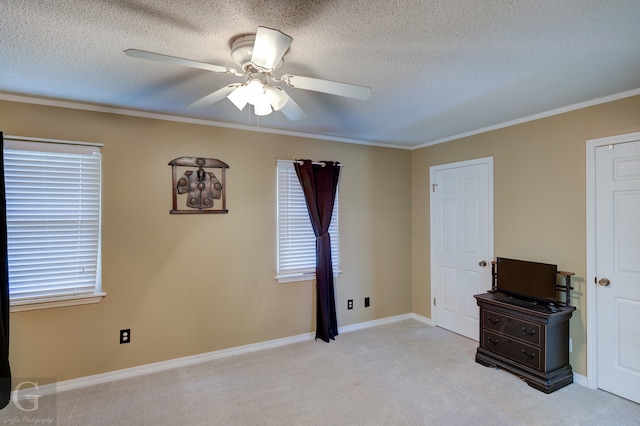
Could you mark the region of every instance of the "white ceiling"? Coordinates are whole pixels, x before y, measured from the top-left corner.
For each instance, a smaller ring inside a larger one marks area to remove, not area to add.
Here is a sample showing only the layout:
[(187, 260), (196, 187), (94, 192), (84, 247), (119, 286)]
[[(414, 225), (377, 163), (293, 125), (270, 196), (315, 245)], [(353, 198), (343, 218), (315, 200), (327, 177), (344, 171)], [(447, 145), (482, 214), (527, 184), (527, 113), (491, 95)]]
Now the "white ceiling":
[(640, 93), (640, 0), (326, 0), (322, 1), (266, 0), (3, 0), (0, 16), (0, 92), (6, 97), (20, 95), (194, 118), (256, 127), (256, 117), (237, 109), (226, 99), (206, 108), (193, 110), (185, 106), (227, 84), (244, 81), (238, 77), (127, 57), (122, 50), (135, 48), (237, 68), (230, 56), (230, 42), (238, 35), (255, 32), (259, 25), (277, 29), (294, 38), (283, 64), (274, 75), (288, 73), (368, 86), (372, 89), (372, 98), (363, 101), (291, 88), (285, 89), (309, 116), (302, 121), (290, 122), (279, 112), (259, 119), (260, 128), (313, 134), (335, 139), (405, 147), (420, 146), (578, 104)]

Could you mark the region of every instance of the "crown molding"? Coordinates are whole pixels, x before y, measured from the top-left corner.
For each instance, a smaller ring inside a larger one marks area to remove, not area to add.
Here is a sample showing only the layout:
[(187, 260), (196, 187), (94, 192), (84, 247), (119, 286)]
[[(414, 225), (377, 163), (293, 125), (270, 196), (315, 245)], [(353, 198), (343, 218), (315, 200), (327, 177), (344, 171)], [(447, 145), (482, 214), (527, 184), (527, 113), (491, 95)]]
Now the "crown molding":
[[(32, 104), (79, 110), (114, 114), (168, 121), (199, 125), (234, 129), (255, 132), (257, 127), (252, 126), (229, 123), (203, 119), (192, 118), (167, 114), (149, 112), (108, 106), (56, 99), (41, 98), (18, 94), (4, 93), (0, 93), (0, 100), (22, 103)], [(380, 147), (400, 149), (411, 149), (411, 147), (345, 138), (301, 132), (289, 131), (264, 127), (260, 126), (259, 131), (263, 133), (275, 134), (321, 140)]]
[(640, 95), (640, 88), (590, 100), (581, 102), (567, 106), (532, 115), (525, 117), (486, 127), (471, 131), (432, 141), (419, 145), (410, 147), (413, 150), (418, 149), (467, 137), (503, 128), (509, 127), (527, 122), (562, 114), (568, 112), (585, 108), (618, 100), (638, 95)]
[[(362, 145), (405, 150), (415, 150), (479, 134), (565, 113), (634, 96), (640, 95), (640, 88), (581, 102), (521, 118), (467, 132), (458, 134), (416, 145), (411, 146), (374, 142), (363, 140), (344, 138), (301, 132), (289, 131), (264, 127), (260, 126), (260, 132), (266, 133)], [(88, 111), (107, 113), (175, 122), (256, 132), (254, 126), (244, 125), (158, 113), (64, 100), (41, 98), (24, 95), (5, 93), (0, 93), (0, 100)]]

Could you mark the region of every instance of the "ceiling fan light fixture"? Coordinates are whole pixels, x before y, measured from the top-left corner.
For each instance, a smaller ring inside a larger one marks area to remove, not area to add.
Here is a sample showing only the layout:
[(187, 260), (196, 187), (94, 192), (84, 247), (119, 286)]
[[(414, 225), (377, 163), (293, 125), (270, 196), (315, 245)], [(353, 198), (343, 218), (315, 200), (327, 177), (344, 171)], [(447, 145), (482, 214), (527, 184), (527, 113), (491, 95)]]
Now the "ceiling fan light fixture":
[(249, 94), (247, 90), (247, 86), (240, 86), (226, 97), (241, 111), (242, 111), (249, 101)]
[(274, 111), (278, 111), (285, 106), (289, 99), (289, 98), (285, 91), (279, 87), (275, 86), (270, 86), (266, 89), (265, 93)]
[(262, 97), (263, 97), (266, 89), (263, 82), (255, 78), (251, 78), (246, 84), (246, 90), (248, 102), (253, 105)]
[(256, 99), (254, 105), (253, 103), (254, 109), (254, 114), (257, 116), (265, 116), (271, 114), (273, 111), (268, 99), (265, 95), (261, 95), (260, 97)]
[(247, 103), (254, 106), (254, 115), (263, 116), (271, 114), (274, 110), (277, 111), (286, 105), (289, 99), (288, 95), (279, 87), (269, 85), (256, 78), (250, 78), (247, 82), (230, 93), (227, 97), (239, 110), (243, 110)]

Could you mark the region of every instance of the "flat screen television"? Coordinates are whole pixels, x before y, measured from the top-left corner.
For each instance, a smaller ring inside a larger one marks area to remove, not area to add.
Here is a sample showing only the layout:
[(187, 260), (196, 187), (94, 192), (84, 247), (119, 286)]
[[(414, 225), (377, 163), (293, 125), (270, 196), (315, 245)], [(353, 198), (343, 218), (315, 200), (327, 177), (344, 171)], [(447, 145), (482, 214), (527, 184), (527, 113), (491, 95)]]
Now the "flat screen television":
[(519, 260), (499, 257), (496, 259), (497, 277), (497, 291), (522, 299), (545, 303), (555, 303), (557, 291), (556, 289), (557, 271), (557, 265)]

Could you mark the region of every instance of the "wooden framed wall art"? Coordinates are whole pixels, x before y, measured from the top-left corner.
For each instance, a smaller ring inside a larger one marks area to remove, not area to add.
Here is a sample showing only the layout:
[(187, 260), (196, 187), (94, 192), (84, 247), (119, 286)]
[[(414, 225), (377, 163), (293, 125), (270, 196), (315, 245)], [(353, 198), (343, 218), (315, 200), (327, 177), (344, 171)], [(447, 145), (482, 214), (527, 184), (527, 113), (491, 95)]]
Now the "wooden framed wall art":
[[(215, 159), (196, 157), (181, 157), (168, 162), (172, 167), (172, 198), (173, 204), (170, 214), (212, 214), (229, 213), (226, 204), (226, 171), (229, 167), (225, 162)], [(178, 208), (178, 203), (186, 208)]]

